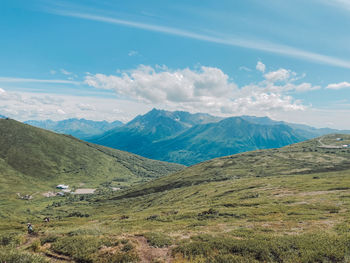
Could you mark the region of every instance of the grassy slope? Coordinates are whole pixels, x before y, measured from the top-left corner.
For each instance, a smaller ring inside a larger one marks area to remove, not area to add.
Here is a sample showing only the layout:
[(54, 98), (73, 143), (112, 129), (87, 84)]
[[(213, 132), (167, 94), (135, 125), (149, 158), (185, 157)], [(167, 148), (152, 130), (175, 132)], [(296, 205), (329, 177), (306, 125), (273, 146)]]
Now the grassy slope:
[[(24, 216), (33, 219), (41, 236), (56, 235), (61, 240), (53, 243), (53, 247), (60, 251), (74, 251), (74, 245), (70, 243), (70, 235), (77, 235), (84, 240), (90, 238), (127, 238), (133, 242), (139, 255), (140, 239), (136, 234), (143, 234), (153, 244), (176, 244), (173, 253), (178, 253), (178, 259), (174, 262), (348, 262), (350, 249), (350, 220), (350, 149), (331, 149), (319, 148), (318, 139), (278, 149), (258, 151), (220, 158), (187, 168), (183, 171), (133, 188), (118, 194), (105, 193), (81, 199), (76, 197), (54, 198), (51, 202), (40, 200), (27, 203), (32, 210)], [(350, 136), (342, 135), (346, 140), (337, 143), (334, 139), (341, 135), (325, 136), (322, 141), (325, 145), (350, 143)], [(53, 219), (49, 226), (40, 223), (34, 215), (44, 216), (49, 214)], [(87, 218), (69, 216), (73, 211), (91, 215)], [(9, 225), (14, 229), (24, 227), (16, 220)], [(101, 257), (102, 250), (96, 248), (93, 252)]]
[(13, 120), (0, 120), (0, 149), (1, 167), (2, 171), (1, 176), (1, 180), (12, 180), (12, 177), (7, 176), (7, 172), (15, 173), (19, 176), (26, 176), (28, 180), (23, 182), (27, 184), (34, 181), (40, 180), (40, 184), (45, 183), (49, 183), (53, 184), (67, 180), (65, 183), (85, 182), (96, 183), (115, 177), (123, 177), (130, 181), (137, 180), (147, 177), (156, 178), (183, 168), (179, 165), (155, 161), (124, 152), (88, 143), (69, 136), (57, 134), (17, 122)]
[[(340, 171), (350, 169), (350, 149), (333, 149), (319, 148), (320, 143), (317, 138), (309, 141), (288, 146), (278, 149), (263, 150), (244, 153), (215, 159), (192, 166), (183, 171), (171, 175), (134, 188), (131, 191), (115, 197), (117, 199), (125, 197), (143, 195), (147, 193), (159, 192), (176, 188), (183, 187), (216, 181), (220, 181), (233, 180), (239, 178), (248, 177), (282, 176), (287, 175), (308, 174), (331, 171)], [(344, 144), (348, 141), (336, 142), (334, 139), (338, 136), (336, 135), (325, 137), (330, 139), (323, 139), (323, 143), (333, 142), (336, 144)], [(348, 135), (343, 136), (350, 139)]]
[(78, 187), (84, 183), (84, 187), (99, 187), (102, 182), (106, 185), (127, 187), (133, 184), (150, 180), (167, 174), (182, 169), (182, 165), (172, 164), (151, 160), (124, 152), (84, 142), (72, 137), (58, 134), (37, 128), (11, 120), (0, 119), (0, 193), (1, 207), (8, 205), (6, 209), (0, 210), (0, 215), (6, 212), (11, 214), (11, 209), (18, 206), (19, 201), (15, 193), (30, 194), (40, 199), (41, 193), (54, 190), (55, 185), (62, 183)]

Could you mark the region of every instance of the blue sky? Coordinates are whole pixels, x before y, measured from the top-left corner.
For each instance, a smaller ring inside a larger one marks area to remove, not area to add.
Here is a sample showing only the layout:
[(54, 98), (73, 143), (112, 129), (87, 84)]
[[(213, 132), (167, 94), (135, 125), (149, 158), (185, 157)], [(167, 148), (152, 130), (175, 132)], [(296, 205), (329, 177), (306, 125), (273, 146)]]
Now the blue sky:
[(64, 119), (74, 117), (126, 121), (155, 107), (171, 110), (185, 110), (193, 112), (205, 112), (223, 116), (244, 115), (268, 116), (274, 119), (309, 124), (314, 126), (350, 129), (350, 34), (350, 0), (280, 0), (251, 0), (239, 1), (219, 0), (185, 1), (155, 0), (141, 1), (83, 0), (59, 1), (37, 0), (3, 0), (0, 9), (0, 113), (19, 120), (36, 119)]

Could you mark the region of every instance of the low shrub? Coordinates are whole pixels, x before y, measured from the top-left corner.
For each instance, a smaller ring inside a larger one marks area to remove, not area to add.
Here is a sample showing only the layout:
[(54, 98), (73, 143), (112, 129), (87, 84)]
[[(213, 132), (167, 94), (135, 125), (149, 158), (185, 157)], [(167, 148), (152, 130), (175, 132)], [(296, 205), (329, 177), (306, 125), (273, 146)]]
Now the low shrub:
[(0, 246), (18, 245), (21, 244), (22, 240), (22, 236), (21, 236), (17, 233), (8, 233), (0, 235)]
[[(350, 245), (350, 236), (340, 236), (323, 233), (315, 233), (313, 234), (305, 234), (297, 236), (286, 236), (282, 237), (264, 236), (257, 236), (253, 238), (241, 239), (237, 239), (230, 237), (214, 237), (207, 235), (198, 236), (182, 243), (177, 247), (173, 249), (173, 254), (180, 253), (187, 258), (199, 256), (203, 256), (209, 260), (206, 262), (300, 262), (344, 262), (345, 258), (349, 253)], [(251, 259), (248, 261), (241, 261), (244, 259)]]
[(69, 217), (87, 217), (91, 216), (89, 214), (85, 214), (78, 211), (76, 211), (71, 213), (70, 213), (66, 216)]
[(172, 244), (172, 240), (169, 236), (159, 233), (151, 232), (149, 232), (142, 235), (147, 239), (147, 241), (151, 246), (160, 248), (169, 246)]
[(30, 245), (28, 249), (34, 252), (38, 252), (40, 251), (41, 243), (39, 239), (37, 239), (33, 241)]
[(93, 262), (94, 254), (98, 252), (99, 248), (103, 245), (103, 241), (98, 238), (91, 236), (71, 236), (65, 237), (60, 238), (55, 242), (53, 243), (51, 248), (54, 252), (66, 255), (72, 257), (76, 261), (82, 263), (89, 263)]
[(40, 238), (41, 245), (42, 244), (51, 243), (55, 242), (58, 238), (58, 236), (54, 234), (50, 233), (51, 234), (47, 234), (47, 235)]
[(42, 257), (42, 256), (20, 251), (16, 249), (12, 248), (1, 248), (0, 251), (0, 262), (13, 263), (47, 263), (48, 261)]
[(207, 219), (216, 218), (218, 216), (219, 212), (216, 210), (212, 208), (208, 209), (210, 210), (206, 210), (198, 214), (198, 220), (203, 220)]
[(126, 244), (125, 244), (121, 250), (124, 252), (126, 252), (130, 251), (134, 249), (134, 247), (130, 242)]
[(97, 263), (134, 263), (139, 262), (139, 257), (136, 253), (132, 252), (124, 253), (120, 252), (114, 253), (110, 253), (106, 252), (108, 253), (100, 254), (94, 259), (94, 262)]
[(120, 243), (124, 245), (127, 244), (129, 241), (129, 239), (123, 239), (119, 242), (122, 242)]
[(98, 229), (78, 229), (68, 232), (68, 235), (71, 236), (76, 236), (93, 235), (100, 235), (102, 234), (100, 230)]

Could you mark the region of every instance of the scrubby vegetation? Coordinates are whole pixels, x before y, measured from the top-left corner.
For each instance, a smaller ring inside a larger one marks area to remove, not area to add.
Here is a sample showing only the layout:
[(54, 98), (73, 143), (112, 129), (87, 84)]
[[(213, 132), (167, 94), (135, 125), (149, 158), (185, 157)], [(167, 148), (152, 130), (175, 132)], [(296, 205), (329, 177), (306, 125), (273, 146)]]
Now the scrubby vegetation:
[(142, 235), (147, 239), (147, 241), (150, 245), (154, 247), (158, 247), (162, 248), (163, 247), (167, 247), (171, 245), (172, 243), (172, 239), (168, 236), (165, 234), (153, 232), (149, 232)]
[(49, 261), (43, 257), (42, 256), (26, 252), (24, 252), (14, 248), (1, 248), (0, 246), (0, 262), (13, 263), (46, 263)]
[[(46, 198), (42, 197), (24, 201), (16, 199), (15, 204), (1, 203), (0, 207), (11, 209), (12, 214), (6, 214), (0, 208), (0, 250), (8, 253), (1, 252), (0, 262), (15, 262), (17, 254), (29, 259), (22, 262), (43, 262), (57, 257), (64, 262), (168, 262), (171, 258), (175, 263), (194, 262), (289, 262), (350, 262), (350, 149), (324, 149), (319, 147), (316, 139), (307, 142), (279, 149), (254, 152), (216, 159), (154, 181), (117, 192), (103, 192), (95, 195), (54, 197)], [(31, 222), (37, 235), (33, 236), (26, 233), (26, 222)], [(49, 224), (42, 221), (45, 216), (51, 216)], [(331, 143), (333, 137), (327, 137), (324, 142)]]
[(203, 262), (298, 262), (344, 262), (350, 257), (350, 236), (340, 236), (322, 233), (314, 233), (312, 234), (303, 234), (295, 236), (281, 236), (257, 235), (243, 239), (237, 239), (232, 237), (218, 236), (214, 237), (209, 235), (195, 236), (191, 240), (187, 240), (173, 250), (173, 254), (180, 253), (185, 257), (189, 259), (198, 257), (207, 259)]

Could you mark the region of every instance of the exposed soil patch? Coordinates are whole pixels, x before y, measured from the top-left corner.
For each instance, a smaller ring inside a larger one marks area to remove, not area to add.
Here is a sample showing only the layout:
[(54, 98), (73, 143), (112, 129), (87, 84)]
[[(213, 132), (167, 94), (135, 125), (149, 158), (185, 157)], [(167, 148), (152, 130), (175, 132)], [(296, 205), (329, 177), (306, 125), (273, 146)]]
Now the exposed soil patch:
[(76, 194), (92, 194), (94, 193), (96, 189), (83, 188), (81, 189), (75, 189), (77, 190), (73, 193)]
[(157, 262), (172, 262), (171, 253), (171, 249), (169, 248), (158, 248), (150, 246), (147, 241), (145, 237), (141, 236), (137, 236), (133, 238), (138, 244), (137, 248), (136, 248), (138, 253), (140, 257), (140, 262), (143, 263), (147, 263), (154, 262), (158, 260)]
[(57, 195), (57, 193), (50, 191), (48, 192), (42, 193), (43, 196), (48, 197), (53, 197)]

